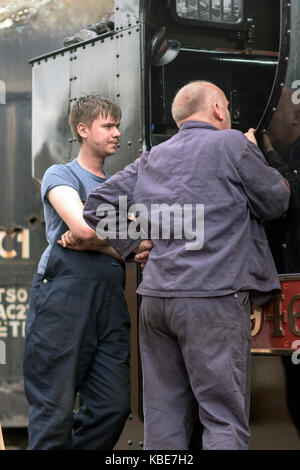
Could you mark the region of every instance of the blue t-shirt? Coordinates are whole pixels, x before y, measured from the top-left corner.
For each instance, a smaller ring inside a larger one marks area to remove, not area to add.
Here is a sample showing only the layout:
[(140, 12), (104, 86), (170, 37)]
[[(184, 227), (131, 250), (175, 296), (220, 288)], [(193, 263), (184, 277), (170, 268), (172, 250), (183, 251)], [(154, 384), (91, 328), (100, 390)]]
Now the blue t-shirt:
[(50, 190), (57, 186), (69, 186), (75, 189), (80, 195), (80, 183), (73, 173), (75, 173), (81, 182), (85, 190), (87, 195), (98, 186), (109, 178), (108, 173), (104, 172), (106, 178), (102, 178), (81, 167), (76, 159), (71, 162), (66, 164), (55, 164), (48, 168), (44, 175), (41, 186), (41, 196), (44, 208), (44, 212), (46, 235), (48, 246), (42, 255), (38, 267), (37, 272), (42, 275), (44, 274), (47, 264), (50, 251), (57, 235), (63, 224), (63, 222), (61, 218), (48, 200), (47, 195)]

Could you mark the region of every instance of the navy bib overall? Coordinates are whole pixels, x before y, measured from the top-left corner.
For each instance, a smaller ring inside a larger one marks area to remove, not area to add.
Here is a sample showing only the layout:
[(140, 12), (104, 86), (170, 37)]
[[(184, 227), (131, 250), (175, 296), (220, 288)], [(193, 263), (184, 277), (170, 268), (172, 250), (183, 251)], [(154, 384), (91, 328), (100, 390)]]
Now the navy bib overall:
[[(112, 449), (118, 439), (130, 411), (130, 372), (129, 367), (130, 331), (130, 319), (124, 295), (125, 269), (123, 264), (106, 255), (93, 251), (77, 251), (62, 248), (57, 242), (68, 227), (62, 222), (51, 250), (44, 276), (36, 274), (33, 283), (27, 320), (24, 359), (24, 379), (25, 391), (29, 404), (29, 449), (87, 449), (91, 450)], [(73, 413), (75, 396), (78, 392), (83, 403), (77, 412)], [(85, 189), (80, 181), (80, 199), (85, 200)]]

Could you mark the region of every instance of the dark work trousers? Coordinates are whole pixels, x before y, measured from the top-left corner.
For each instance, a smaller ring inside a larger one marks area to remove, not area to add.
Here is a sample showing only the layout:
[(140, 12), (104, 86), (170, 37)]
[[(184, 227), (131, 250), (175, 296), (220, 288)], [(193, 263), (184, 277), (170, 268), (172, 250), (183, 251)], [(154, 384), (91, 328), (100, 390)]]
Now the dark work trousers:
[[(24, 359), (24, 382), (26, 395), (29, 403), (29, 449), (86, 449), (91, 450), (112, 449), (119, 437), (130, 411), (130, 371), (129, 367), (130, 327), (130, 320), (124, 295), (124, 266), (109, 256), (90, 251), (82, 252), (64, 249), (55, 243), (51, 251), (46, 271), (43, 277), (36, 275), (32, 286), (31, 299), (27, 320)], [(79, 391), (83, 404), (73, 417), (74, 398)]]
[(251, 339), (249, 294), (245, 291), (226, 296), (211, 298), (169, 298), (143, 297), (140, 318), (140, 344), (143, 378), (144, 417), (145, 429), (145, 450), (187, 450), (189, 446), (197, 414), (203, 426), (202, 445), (203, 450), (248, 450), (249, 438), (250, 365), (250, 339)]

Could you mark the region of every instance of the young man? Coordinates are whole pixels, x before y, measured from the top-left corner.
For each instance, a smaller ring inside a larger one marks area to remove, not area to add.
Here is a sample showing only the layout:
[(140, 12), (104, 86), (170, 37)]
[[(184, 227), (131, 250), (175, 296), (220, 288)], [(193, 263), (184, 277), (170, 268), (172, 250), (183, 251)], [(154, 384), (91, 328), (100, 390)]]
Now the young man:
[[(103, 169), (104, 160), (116, 152), (120, 134), (119, 127), (121, 116), (121, 109), (108, 99), (93, 94), (78, 99), (71, 110), (69, 122), (80, 146), (78, 158), (65, 165), (53, 165), (46, 172), (42, 181), (41, 192), (44, 207), (47, 239), (49, 244), (42, 256), (34, 279), (27, 321), (24, 360), (24, 378), (25, 390), (29, 405), (29, 449), (87, 449), (91, 450), (112, 449), (119, 437), (130, 410), (129, 341), (130, 320), (124, 295), (124, 263), (114, 250), (98, 238), (95, 233), (85, 222), (82, 215), (83, 205), (89, 192), (107, 180), (108, 176)], [(73, 418), (74, 398), (79, 391), (83, 404)]]

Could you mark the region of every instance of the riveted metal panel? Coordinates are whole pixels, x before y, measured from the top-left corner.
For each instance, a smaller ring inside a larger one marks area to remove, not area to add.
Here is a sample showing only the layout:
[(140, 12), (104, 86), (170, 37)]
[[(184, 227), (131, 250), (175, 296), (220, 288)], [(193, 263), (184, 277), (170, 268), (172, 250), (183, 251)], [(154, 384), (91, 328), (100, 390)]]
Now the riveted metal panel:
[[(120, 29), (126, 28), (136, 24), (139, 22), (140, 8), (140, 4), (145, 2), (139, 0), (115, 0), (115, 26), (117, 31)], [(148, 0), (149, 4), (151, 2)]]
[(40, 181), (47, 167), (54, 163), (64, 163), (76, 157), (79, 151), (79, 147), (69, 128), (68, 121), (68, 114), (73, 102), (82, 94), (98, 93), (111, 99), (120, 105), (123, 115), (120, 128), (121, 134), (119, 149), (115, 155), (106, 160), (105, 169), (111, 174), (122, 169), (137, 158), (142, 147), (141, 128), (142, 117), (141, 94), (141, 32), (139, 27), (133, 27), (111, 35), (107, 35), (54, 53), (37, 59), (33, 63), (33, 134), (32, 149), (34, 178)]
[(68, 123), (68, 107), (70, 91), (70, 65), (69, 58), (63, 54), (59, 54), (56, 56), (36, 62), (33, 66), (33, 89), (32, 112), (33, 123), (32, 134), (32, 161), (33, 177), (40, 182), (45, 171), (51, 164), (67, 162), (69, 158), (70, 149), (68, 143), (71, 136)]
[[(122, 169), (138, 157), (141, 146), (141, 92), (140, 31), (138, 27), (125, 29), (121, 32), (86, 45), (77, 48), (73, 55), (74, 59), (71, 64), (71, 93), (70, 100), (74, 100), (83, 93), (96, 92), (111, 99), (120, 105), (122, 112), (122, 119), (120, 128), (121, 134), (119, 148), (116, 154), (105, 161), (105, 168), (110, 175)], [(77, 143), (73, 141), (71, 154), (73, 159), (77, 154), (79, 149)], [(91, 66), (94, 72), (91, 73)]]

